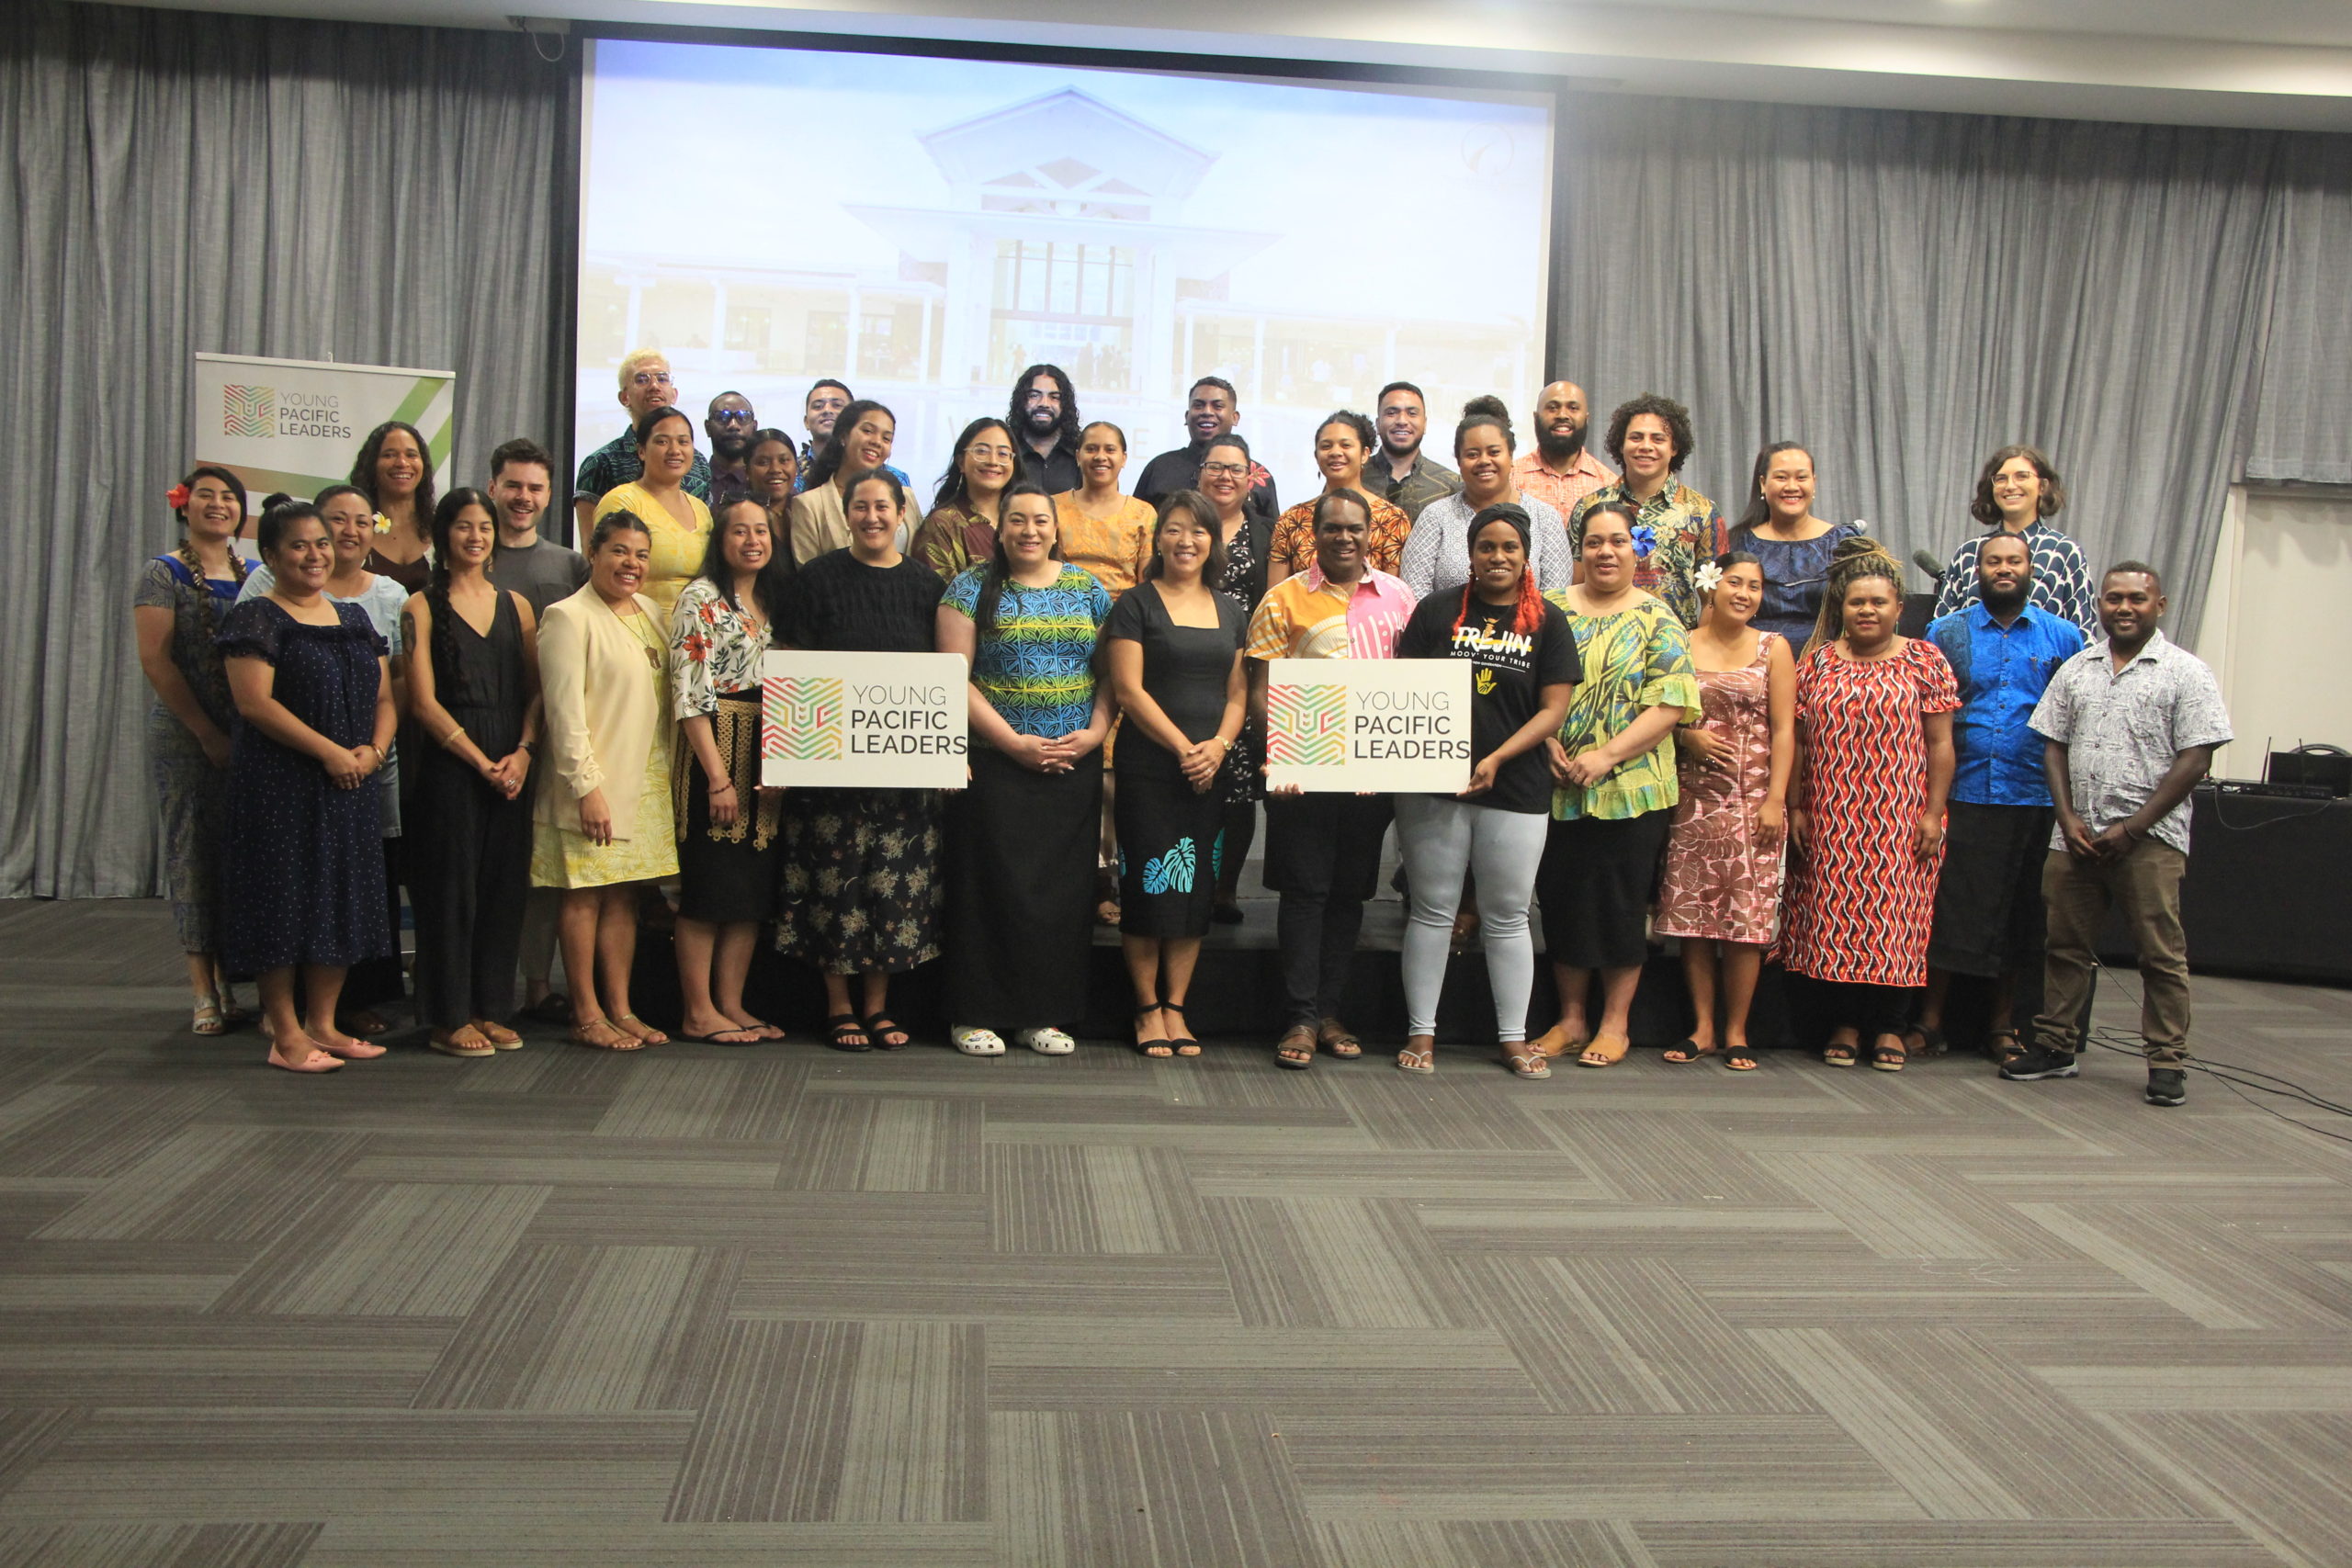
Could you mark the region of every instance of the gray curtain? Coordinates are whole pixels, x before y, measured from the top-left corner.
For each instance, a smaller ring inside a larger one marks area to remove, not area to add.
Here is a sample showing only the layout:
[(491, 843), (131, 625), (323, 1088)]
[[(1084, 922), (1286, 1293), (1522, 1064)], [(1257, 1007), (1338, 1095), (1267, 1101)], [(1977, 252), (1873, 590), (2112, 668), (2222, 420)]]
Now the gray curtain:
[(2286, 197), (2278, 212), (2275, 293), (2245, 470), (2249, 479), (2352, 486), (2352, 136), (2305, 135), (2288, 139), (2284, 170)]
[(311, 22), (21, 0), (0, 16), (0, 122), (10, 128), (0, 207), (15, 220), (0, 256), (0, 297), (14, 302), (0, 451), (13, 497), (0, 539), (11, 611), (0, 631), (0, 895), (147, 895), (154, 886), (153, 804), (141, 731), (149, 695), (136, 662), (130, 604), (139, 565), (175, 537), (164, 496), (188, 460), (191, 355), (201, 351), (455, 368), (458, 378), (452, 476), (480, 484), (479, 458), (502, 438), (527, 433), (561, 453), (570, 422), (565, 381), (552, 373), (569, 292), (567, 141), (572, 62), (547, 63), (521, 35)]
[[(1566, 239), (1556, 265), (1558, 372), (1582, 381), (1595, 402), (1595, 449), (1609, 409), (1628, 395), (1656, 389), (1691, 404), (1699, 445), (1684, 477), (1734, 514), (1745, 506), (1753, 453), (1773, 439), (1805, 442), (1819, 470), (1818, 515), (1869, 519), (1902, 559), (1922, 547), (1941, 557), (1974, 529), (1965, 511), (1981, 462), (2000, 445), (2030, 441), (2052, 454), (2073, 499), (2059, 523), (2080, 539), (2093, 565), (2136, 556), (2165, 572), (2176, 636), (2193, 641), (2224, 499), (2245, 441), (2283, 232), (2318, 255), (2326, 242), (2307, 230), (2316, 178), (2290, 179), (2294, 158), (2334, 159), (2339, 190), (2352, 139), (2245, 131), (1626, 97), (1584, 97), (1567, 103), (1558, 149)], [(2325, 415), (2340, 442), (2352, 404), (2344, 386), (2346, 309), (2339, 262), (2332, 292), (2310, 271), (2310, 314), (2333, 313), (2336, 391)]]

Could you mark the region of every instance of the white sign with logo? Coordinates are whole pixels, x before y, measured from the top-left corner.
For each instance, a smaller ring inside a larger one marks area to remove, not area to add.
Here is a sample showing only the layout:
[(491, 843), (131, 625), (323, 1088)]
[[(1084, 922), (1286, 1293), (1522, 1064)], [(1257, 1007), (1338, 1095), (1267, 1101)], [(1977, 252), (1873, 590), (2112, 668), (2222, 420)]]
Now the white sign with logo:
[(1278, 660), (1268, 661), (1266, 757), (1270, 787), (1297, 786), (1306, 792), (1457, 793), (1468, 784), (1472, 765), (1471, 663), (1455, 660)]
[(763, 661), (761, 783), (772, 786), (807, 787), (964, 788), (967, 783), (967, 665), (955, 654), (788, 651), (769, 652)]
[(199, 354), (195, 355), (193, 422), (195, 461), (227, 468), (243, 481), (252, 505), (266, 493), (284, 491), (307, 500), (327, 485), (346, 481), (362, 444), (374, 427), (391, 420), (413, 425), (422, 435), (436, 472), (446, 472), (451, 446), (455, 375), (448, 371)]

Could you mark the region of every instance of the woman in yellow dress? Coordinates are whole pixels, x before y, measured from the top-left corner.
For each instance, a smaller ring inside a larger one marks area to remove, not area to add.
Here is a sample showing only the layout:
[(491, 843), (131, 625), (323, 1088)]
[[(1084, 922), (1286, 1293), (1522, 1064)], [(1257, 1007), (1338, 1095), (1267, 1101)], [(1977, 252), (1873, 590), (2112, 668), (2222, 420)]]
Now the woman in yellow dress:
[(1083, 487), (1053, 497), (1063, 559), (1092, 574), (1115, 601), (1139, 581), (1145, 564), (1150, 558), (1159, 513), (1151, 504), (1121, 491), (1118, 484), (1129, 453), (1123, 430), (1108, 422), (1094, 422), (1081, 429), (1077, 458)]
[(671, 802), (666, 630), (658, 609), (640, 587), (649, 577), (655, 544), (648, 524), (627, 511), (603, 511), (590, 538), (590, 581), (574, 594), (549, 606), (539, 626), (539, 648), (548, 777), (537, 792), (530, 869), (533, 885), (563, 889), (559, 923), (560, 949), (574, 1010), (573, 1041), (598, 1048), (630, 1051), (668, 1038), (633, 1015), (629, 999), (639, 886), (678, 874)]
[(639, 519), (650, 542), (650, 556), (641, 591), (656, 608), (659, 627), (666, 635), (667, 621), (680, 592), (699, 573), (714, 523), (707, 503), (683, 488), (695, 460), (694, 426), (687, 414), (673, 407), (664, 406), (649, 411), (636, 424), (637, 452), (643, 469), (639, 479), (608, 491), (595, 508), (596, 522), (624, 511)]

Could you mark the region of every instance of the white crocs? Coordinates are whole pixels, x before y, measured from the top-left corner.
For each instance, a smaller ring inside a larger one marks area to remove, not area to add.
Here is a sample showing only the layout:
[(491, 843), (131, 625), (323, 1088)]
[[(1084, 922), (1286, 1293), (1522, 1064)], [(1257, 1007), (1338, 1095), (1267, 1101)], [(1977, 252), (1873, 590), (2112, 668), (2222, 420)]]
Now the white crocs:
[(966, 1055), (977, 1056), (995, 1056), (1003, 1055), (1007, 1048), (1002, 1039), (995, 1032), (985, 1028), (970, 1026), (951, 1026), (950, 1038), (956, 1048)]
[(1018, 1031), (1015, 1037), (1018, 1042), (1040, 1055), (1067, 1055), (1074, 1053), (1076, 1042), (1068, 1032), (1051, 1027), (1041, 1027)]

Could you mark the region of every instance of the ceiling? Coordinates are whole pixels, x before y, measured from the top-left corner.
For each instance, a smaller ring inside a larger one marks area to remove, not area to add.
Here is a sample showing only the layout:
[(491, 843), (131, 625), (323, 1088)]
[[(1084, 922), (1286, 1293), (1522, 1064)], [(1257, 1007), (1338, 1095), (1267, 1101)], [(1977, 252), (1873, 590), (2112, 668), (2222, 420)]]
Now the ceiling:
[(538, 19), (1077, 47), (1272, 60), (1433, 66), (1570, 77), (1597, 89), (1729, 98), (2211, 125), (2352, 130), (2352, 2), (2337, 0), (1650, 0), (1645, 4), (1574, 4), (1560, 0), (1189, 0), (1141, 5), (1133, 0), (159, 0), (207, 10), (504, 28), (517, 12)]

